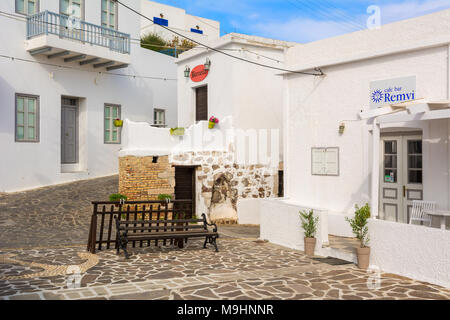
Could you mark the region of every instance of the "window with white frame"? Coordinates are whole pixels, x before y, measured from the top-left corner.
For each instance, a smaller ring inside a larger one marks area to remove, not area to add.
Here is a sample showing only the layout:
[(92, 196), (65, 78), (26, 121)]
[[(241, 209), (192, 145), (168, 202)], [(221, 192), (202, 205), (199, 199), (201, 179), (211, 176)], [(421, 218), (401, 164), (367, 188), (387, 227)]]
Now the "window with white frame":
[(16, 12), (22, 14), (27, 15), (31, 15), (35, 14), (39, 12), (39, 0), (15, 0)]
[(27, 95), (21, 94), (16, 94), (16, 111), (15, 138), (16, 142), (39, 142), (39, 101), (38, 96)]
[(120, 119), (121, 115), (121, 108), (119, 105), (105, 104), (104, 111), (104, 142), (108, 144), (121, 144), (121, 128), (115, 126), (115, 120)]
[(114, 0), (102, 0), (101, 13), (101, 22), (103, 27), (109, 28), (117, 30), (117, 20), (118, 22), (117, 15), (117, 2)]
[(161, 109), (154, 109), (154, 125), (157, 126), (165, 126), (165, 110)]

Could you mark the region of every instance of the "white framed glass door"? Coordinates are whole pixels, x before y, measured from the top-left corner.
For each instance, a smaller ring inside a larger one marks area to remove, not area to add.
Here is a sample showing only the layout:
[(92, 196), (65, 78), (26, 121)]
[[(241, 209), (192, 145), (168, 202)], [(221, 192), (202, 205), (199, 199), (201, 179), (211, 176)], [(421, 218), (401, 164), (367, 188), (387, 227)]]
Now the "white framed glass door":
[(380, 162), (380, 185), (379, 202), (380, 218), (389, 221), (405, 223), (409, 223), (410, 212), (413, 200), (423, 200), (423, 169), (422, 146), (422, 136), (386, 136), (381, 138), (380, 153), (381, 157)]

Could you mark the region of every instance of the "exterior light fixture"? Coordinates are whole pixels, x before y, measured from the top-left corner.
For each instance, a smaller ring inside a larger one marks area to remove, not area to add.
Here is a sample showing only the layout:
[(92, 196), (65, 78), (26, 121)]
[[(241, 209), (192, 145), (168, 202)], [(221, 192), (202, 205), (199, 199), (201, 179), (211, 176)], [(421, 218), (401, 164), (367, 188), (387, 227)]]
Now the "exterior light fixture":
[(204, 69), (207, 71), (209, 71), (211, 66), (211, 62), (209, 58), (206, 58), (206, 61), (204, 65)]
[(184, 72), (184, 76), (187, 78), (189, 78), (190, 74), (190, 69), (187, 65)]
[(163, 18), (164, 18), (164, 14), (162, 13), (160, 13), (160, 17)]
[(344, 134), (345, 130), (345, 123), (341, 123), (339, 127), (339, 134), (342, 134), (340, 135)]

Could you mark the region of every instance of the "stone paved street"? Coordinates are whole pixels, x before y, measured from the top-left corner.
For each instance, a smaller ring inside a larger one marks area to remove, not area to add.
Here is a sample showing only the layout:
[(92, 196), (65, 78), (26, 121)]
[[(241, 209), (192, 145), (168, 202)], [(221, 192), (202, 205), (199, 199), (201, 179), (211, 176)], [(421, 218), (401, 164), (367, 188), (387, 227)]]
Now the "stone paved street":
[[(123, 255), (117, 256), (114, 250), (102, 251), (95, 255), (86, 252), (86, 244), (92, 200), (104, 199), (117, 190), (117, 176), (1, 196), (0, 201), (0, 299), (212, 299), (419, 299), (450, 299), (450, 290), (437, 286), (383, 273), (378, 286), (374, 274), (357, 269), (353, 264), (335, 265), (329, 261), (308, 258), (303, 253), (258, 240), (259, 231), (258, 227), (229, 225), (218, 227), (222, 237), (217, 241), (221, 252), (217, 253), (211, 248), (202, 249), (203, 241), (189, 241), (186, 248), (181, 250), (174, 246), (141, 248), (131, 248), (132, 255), (130, 260), (125, 260)], [(78, 283), (79, 287), (72, 288), (67, 285)]]
[(109, 177), (76, 182), (63, 185), (47, 187), (24, 192), (0, 195), (0, 249), (11, 248), (37, 247), (82, 244), (86, 243), (92, 211), (91, 201), (97, 200), (102, 201), (108, 200), (110, 194), (118, 192), (118, 176)]
[[(450, 290), (392, 275), (382, 274), (379, 289), (369, 289), (368, 284), (370, 273), (359, 270), (353, 265), (332, 266), (306, 257), (303, 253), (260, 241), (228, 238), (219, 240), (220, 253), (216, 253), (211, 248), (202, 249), (202, 241), (191, 241), (184, 251), (174, 247), (159, 247), (131, 249), (134, 254), (128, 262), (122, 256), (116, 256), (114, 250), (103, 251), (95, 255), (86, 254), (83, 247), (24, 250), (10, 250), (2, 252), (0, 256), (0, 297), (4, 299), (206, 299), (450, 299)], [(67, 288), (68, 276), (58, 270), (67, 270), (59, 267), (56, 271), (49, 266), (66, 266), (76, 265), (85, 272), (81, 274), (81, 288), (77, 289)]]

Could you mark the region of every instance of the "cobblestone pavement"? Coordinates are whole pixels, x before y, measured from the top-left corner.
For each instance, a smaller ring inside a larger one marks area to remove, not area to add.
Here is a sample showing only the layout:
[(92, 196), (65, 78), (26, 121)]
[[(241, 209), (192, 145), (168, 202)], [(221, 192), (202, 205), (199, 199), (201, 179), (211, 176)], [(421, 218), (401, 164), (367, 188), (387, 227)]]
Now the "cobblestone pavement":
[[(202, 241), (190, 241), (185, 249), (170, 247), (131, 248), (133, 254), (130, 260), (125, 260), (123, 255), (117, 256), (114, 250), (101, 251), (96, 255), (85, 254), (84, 247), (77, 247), (19, 250), (3, 250), (0, 254), (0, 299), (173, 299), (177, 300), (196, 299), (333, 299), (450, 299), (450, 290), (437, 286), (389, 274), (382, 274), (378, 288), (371, 273), (360, 270), (353, 265), (332, 266), (306, 257), (303, 253), (260, 241), (249, 239), (222, 238), (218, 241), (220, 252), (216, 254), (212, 248), (202, 249)], [(66, 287), (69, 277), (60, 271), (67, 270), (67, 265), (81, 268), (80, 288), (76, 289)], [(50, 266), (54, 266), (58, 272), (52, 273)]]
[(91, 200), (108, 200), (110, 194), (118, 192), (118, 176), (109, 177), (82, 181), (61, 185), (42, 188), (24, 192), (8, 194), (0, 194), (0, 249), (68, 245), (83, 244), (87, 241), (90, 219), (92, 212)]

